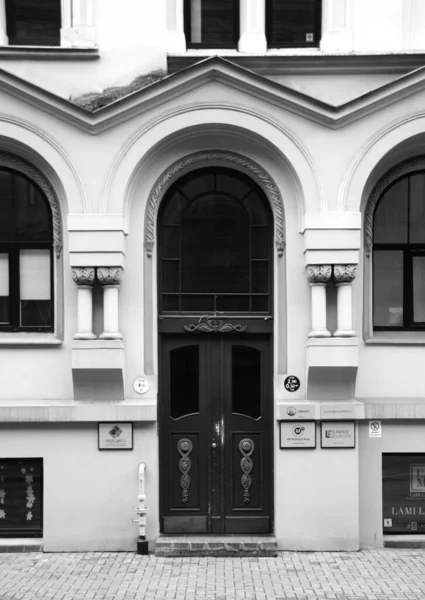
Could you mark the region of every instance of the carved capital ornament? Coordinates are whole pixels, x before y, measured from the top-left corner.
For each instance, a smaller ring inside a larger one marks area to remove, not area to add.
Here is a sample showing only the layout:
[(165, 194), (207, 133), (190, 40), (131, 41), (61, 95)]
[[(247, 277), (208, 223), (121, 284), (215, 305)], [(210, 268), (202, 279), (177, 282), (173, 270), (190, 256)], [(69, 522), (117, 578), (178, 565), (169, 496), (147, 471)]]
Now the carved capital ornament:
[(72, 268), (72, 278), (75, 283), (79, 286), (86, 285), (90, 286), (94, 285), (95, 277), (95, 269), (91, 267), (79, 267), (77, 268)]
[(357, 272), (357, 264), (348, 264), (346, 265), (334, 265), (333, 270), (334, 278), (336, 283), (351, 283), (355, 279)]
[(308, 281), (312, 284), (327, 283), (331, 277), (332, 271), (332, 265), (308, 265), (306, 268), (306, 276)]
[(119, 286), (121, 281), (123, 271), (123, 267), (101, 267), (96, 269), (97, 279), (102, 286), (111, 285)]

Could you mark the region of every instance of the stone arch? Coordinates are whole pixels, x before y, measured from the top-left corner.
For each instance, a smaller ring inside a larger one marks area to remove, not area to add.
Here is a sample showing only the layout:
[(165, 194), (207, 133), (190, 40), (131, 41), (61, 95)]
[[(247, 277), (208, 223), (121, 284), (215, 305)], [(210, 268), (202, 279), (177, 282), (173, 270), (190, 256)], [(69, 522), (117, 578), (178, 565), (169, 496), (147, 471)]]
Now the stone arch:
[(0, 167), (7, 167), (15, 170), (25, 175), (37, 184), (45, 195), (48, 201), (52, 214), (53, 238), (53, 244), (56, 256), (60, 259), (63, 243), (63, 235), (61, 213), (58, 199), (54, 190), (49, 182), (40, 171), (28, 162), (17, 155), (4, 151), (0, 151)]
[(146, 207), (145, 216), (144, 246), (148, 257), (152, 256), (155, 241), (156, 223), (159, 205), (172, 183), (190, 171), (214, 164), (216, 166), (232, 167), (243, 172), (252, 178), (261, 188), (269, 201), (274, 215), (275, 227), (275, 244), (279, 258), (283, 256), (285, 245), (285, 220), (283, 200), (279, 190), (272, 177), (256, 162), (238, 153), (214, 150), (192, 153), (176, 161), (163, 171), (156, 181), (149, 195)]

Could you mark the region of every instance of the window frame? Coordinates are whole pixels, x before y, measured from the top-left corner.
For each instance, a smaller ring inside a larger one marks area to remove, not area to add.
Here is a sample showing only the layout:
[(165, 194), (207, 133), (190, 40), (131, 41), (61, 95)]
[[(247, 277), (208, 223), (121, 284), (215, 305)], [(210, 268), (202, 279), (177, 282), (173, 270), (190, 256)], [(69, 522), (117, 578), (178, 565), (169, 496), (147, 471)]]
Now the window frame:
[(218, 43), (214, 44), (208, 43), (194, 43), (190, 42), (191, 36), (191, 0), (184, 0), (183, 14), (184, 26), (184, 32), (186, 39), (186, 45), (187, 49), (237, 49), (240, 35), (240, 15), (239, 0), (233, 0), (234, 13), (233, 34), (233, 40), (232, 44), (228, 44)]
[(314, 34), (315, 38), (313, 42), (309, 42), (305, 41), (304, 43), (294, 42), (290, 42), (283, 44), (276, 45), (272, 44), (272, 25), (273, 21), (272, 6), (273, 0), (266, 0), (265, 29), (267, 44), (267, 49), (292, 48), (317, 48), (319, 47), (322, 34), (322, 4), (323, 0), (315, 0), (315, 11)]

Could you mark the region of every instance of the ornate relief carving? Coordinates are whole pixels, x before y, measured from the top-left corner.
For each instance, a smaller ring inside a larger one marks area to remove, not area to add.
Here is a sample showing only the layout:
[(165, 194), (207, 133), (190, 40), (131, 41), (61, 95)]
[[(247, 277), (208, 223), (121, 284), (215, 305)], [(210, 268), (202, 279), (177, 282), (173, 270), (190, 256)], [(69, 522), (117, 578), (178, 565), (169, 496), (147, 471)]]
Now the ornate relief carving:
[(158, 207), (167, 190), (174, 181), (195, 167), (200, 168), (213, 165), (229, 167), (233, 166), (251, 176), (254, 180), (263, 190), (273, 208), (275, 224), (275, 240), (278, 256), (283, 256), (285, 245), (285, 238), (284, 233), (285, 225), (283, 201), (279, 191), (271, 176), (256, 163), (239, 154), (219, 151), (205, 151), (189, 155), (175, 162), (159, 176), (152, 189), (147, 204), (145, 219), (145, 239), (144, 244), (148, 258), (152, 256), (153, 249), (155, 242), (155, 233), (156, 219)]
[(402, 175), (425, 167), (425, 156), (419, 156), (405, 160), (388, 171), (377, 183), (374, 187), (371, 194), (365, 210), (364, 233), (364, 244), (366, 257), (370, 258), (373, 242), (373, 228), (374, 212), (382, 194), (389, 185)]
[[(221, 333), (225, 333), (236, 332), (241, 333), (247, 331), (247, 326), (241, 325), (240, 324), (234, 325), (226, 323), (222, 320), (209, 317), (204, 315), (199, 320), (198, 324), (183, 325), (186, 332)], [(207, 322), (202, 322), (203, 318), (207, 318)]]
[(80, 268), (72, 268), (72, 278), (74, 282), (78, 285), (93, 285), (95, 280), (95, 269), (90, 267), (82, 267)]
[(249, 490), (252, 484), (252, 479), (250, 473), (253, 467), (253, 462), (251, 458), (250, 458), (253, 453), (255, 449), (255, 444), (250, 438), (246, 438), (241, 440), (239, 444), (239, 450), (243, 456), (240, 462), (240, 466), (243, 473), (241, 480), (241, 484), (244, 491), (244, 502), (249, 503), (251, 499)]
[(327, 283), (331, 277), (332, 271), (332, 265), (308, 265), (306, 268), (306, 275), (309, 283)]
[(183, 438), (178, 441), (177, 445), (177, 449), (181, 457), (179, 461), (179, 468), (182, 474), (180, 478), (180, 484), (182, 489), (182, 493), (181, 500), (184, 504), (188, 502), (189, 489), (191, 482), (191, 478), (189, 474), (190, 469), (192, 464), (191, 460), (189, 456), (192, 451), (193, 447), (192, 441), (186, 438)]
[(336, 283), (348, 283), (352, 282), (355, 278), (357, 273), (357, 264), (349, 264), (347, 265), (333, 265), (333, 273)]
[(119, 285), (122, 277), (123, 269), (122, 267), (102, 267), (96, 269), (97, 278), (100, 284), (104, 286), (109, 285)]
[(54, 191), (50, 184), (39, 171), (28, 162), (13, 154), (4, 151), (0, 151), (0, 166), (14, 169), (26, 175), (37, 184), (47, 198), (52, 214), (53, 238), (53, 245), (57, 258), (60, 258), (62, 247), (62, 229), (60, 209), (58, 200)]

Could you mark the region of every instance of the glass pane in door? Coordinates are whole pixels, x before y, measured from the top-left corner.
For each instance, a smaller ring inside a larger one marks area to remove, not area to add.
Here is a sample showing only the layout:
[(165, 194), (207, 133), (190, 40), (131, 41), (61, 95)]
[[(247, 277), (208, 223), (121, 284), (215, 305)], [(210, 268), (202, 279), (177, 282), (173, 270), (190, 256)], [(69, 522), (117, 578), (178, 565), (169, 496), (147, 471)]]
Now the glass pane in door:
[(261, 351), (247, 346), (237, 345), (232, 346), (232, 412), (242, 414), (257, 420), (261, 415)]
[(191, 345), (170, 350), (170, 416), (175, 419), (195, 413), (199, 412), (199, 346)]

